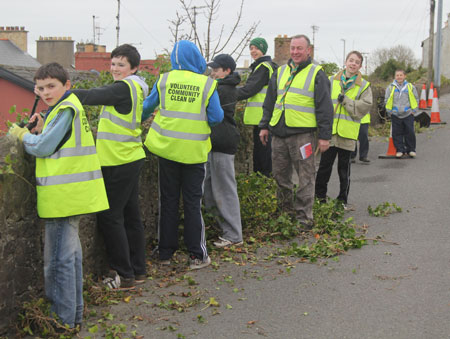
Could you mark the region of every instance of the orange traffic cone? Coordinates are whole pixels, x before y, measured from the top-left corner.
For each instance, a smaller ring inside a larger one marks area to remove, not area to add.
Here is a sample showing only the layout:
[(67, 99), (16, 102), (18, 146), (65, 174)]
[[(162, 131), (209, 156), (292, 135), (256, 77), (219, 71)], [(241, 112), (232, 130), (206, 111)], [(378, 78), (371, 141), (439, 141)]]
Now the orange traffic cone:
[(440, 118), (439, 105), (438, 100), (437, 91), (438, 90), (434, 89), (433, 104), (432, 103), (431, 115), (431, 119), (430, 124), (446, 124), (446, 122), (442, 122)]
[(427, 104), (429, 108), (432, 107), (433, 101), (433, 92), (434, 88), (433, 83), (432, 81), (430, 84), (430, 87), (428, 95), (428, 99)]
[(426, 86), (427, 85), (423, 84), (420, 97), (419, 105), (419, 109), (425, 109), (427, 108), (426, 93)]
[(391, 158), (396, 158), (396, 149), (393, 142), (392, 135), (392, 125), (391, 125), (389, 141), (388, 149), (386, 154), (381, 154), (377, 157), (380, 158), (384, 159)]

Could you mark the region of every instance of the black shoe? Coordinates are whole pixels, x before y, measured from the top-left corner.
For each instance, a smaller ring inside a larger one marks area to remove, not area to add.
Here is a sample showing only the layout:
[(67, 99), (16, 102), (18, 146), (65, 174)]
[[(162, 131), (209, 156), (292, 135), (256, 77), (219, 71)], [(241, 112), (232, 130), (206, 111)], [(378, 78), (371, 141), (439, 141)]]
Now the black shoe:
[(370, 160), (367, 158), (360, 158), (359, 160), (364, 163), (370, 163)]
[(356, 163), (356, 159), (355, 158), (351, 158), (351, 163)]

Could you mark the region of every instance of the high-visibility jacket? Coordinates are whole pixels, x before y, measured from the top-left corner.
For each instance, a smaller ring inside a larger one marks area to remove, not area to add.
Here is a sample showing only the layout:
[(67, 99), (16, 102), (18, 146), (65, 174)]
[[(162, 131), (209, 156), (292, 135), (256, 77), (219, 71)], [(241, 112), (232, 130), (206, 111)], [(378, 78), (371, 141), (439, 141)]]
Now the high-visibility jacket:
[[(243, 120), (245, 125), (258, 125), (263, 115), (263, 105), (265, 97), (267, 93), (268, 84), (266, 84), (258, 93), (248, 99), (244, 114)], [(273, 69), (272, 65), (268, 62), (262, 62), (254, 69), (254, 73), (259, 67), (266, 67), (269, 72), (269, 80), (273, 73)]]
[(158, 81), (157, 85), (160, 101), (160, 108), (153, 121), (146, 139), (145, 144), (149, 151), (165, 159), (187, 164), (203, 163), (207, 161), (208, 154), (211, 149), (210, 135), (211, 131), (208, 122), (206, 109), (217, 85), (216, 81), (204, 75), (184, 70), (174, 70), (162, 75)]
[[(357, 140), (358, 138), (360, 123), (360, 119), (353, 119), (341, 103), (340, 105), (337, 99), (342, 90), (340, 82), (341, 79), (336, 79), (334, 75), (330, 77), (331, 89), (331, 96), (335, 112), (333, 122), (333, 129), (332, 134), (337, 134), (344, 138)], [(362, 80), (362, 85), (360, 86), (356, 84), (351, 88), (345, 92), (345, 95), (352, 100), (358, 100), (363, 92), (370, 86), (369, 82), (363, 79)]]
[[(411, 83), (407, 83), (409, 100), (411, 107), (412, 110), (415, 110), (418, 106), (417, 100), (416, 99), (414, 95), (413, 88)], [(392, 111), (393, 107), (394, 91), (395, 92), (396, 87), (394, 86), (392, 86), (392, 90), (391, 91), (390, 96), (386, 103), (386, 109), (390, 111)]]
[(360, 123), (363, 124), (369, 124), (371, 121), (371, 117), (370, 113), (368, 113), (362, 118)]
[(269, 124), (274, 127), (278, 122), (284, 109), (285, 117), (286, 125), (290, 127), (317, 127), (315, 112), (314, 93), (315, 78), (321, 66), (310, 64), (296, 74), (282, 104), (281, 100), (284, 90), (285, 85), (290, 75), (290, 69), (287, 64), (277, 69), (277, 97), (272, 117)]
[(145, 153), (142, 146), (141, 129), (141, 120), (143, 108), (143, 92), (141, 87), (136, 81), (128, 79), (121, 80), (129, 86), (132, 103), (132, 110), (127, 114), (121, 114), (115, 110), (114, 106), (103, 106), (98, 127), (96, 146), (100, 161), (101, 166), (116, 166), (136, 161), (145, 157)]
[(74, 112), (69, 139), (53, 154), (44, 158), (36, 158), (37, 207), (39, 216), (43, 218), (54, 218), (65, 217), (96, 212), (108, 209), (109, 207), (105, 187), (92, 133), (80, 101), (74, 94), (70, 94), (67, 98), (54, 107), (47, 117), (43, 127), (44, 132), (48, 124), (57, 116), (58, 112), (67, 108), (72, 108)]

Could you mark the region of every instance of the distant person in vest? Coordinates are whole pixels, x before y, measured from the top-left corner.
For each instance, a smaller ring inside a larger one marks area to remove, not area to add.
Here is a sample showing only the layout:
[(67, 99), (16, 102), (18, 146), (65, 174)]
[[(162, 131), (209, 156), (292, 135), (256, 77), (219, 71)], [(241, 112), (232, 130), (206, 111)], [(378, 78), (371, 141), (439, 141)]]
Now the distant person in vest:
[(241, 78), (235, 70), (236, 64), (233, 58), (227, 54), (218, 54), (208, 65), (212, 70), (210, 76), (218, 82), (217, 88), (221, 105), (224, 112), (224, 118), (221, 123), (211, 128), (211, 138), (212, 148), (209, 154), (206, 169), (206, 178), (204, 186), (204, 205), (215, 216), (222, 233), (218, 240), (213, 243), (218, 248), (242, 245), (242, 227), (240, 211), (240, 206), (235, 175), (234, 161), (240, 138), (239, 132), (234, 117), (237, 94), (236, 86), (240, 83)]
[[(321, 152), (325, 152), (328, 148), (331, 137), (333, 118), (333, 108), (329, 88), (329, 80), (321, 67), (312, 63), (311, 56), (311, 46), (309, 38), (304, 35), (297, 35), (291, 38), (290, 47), (290, 58), (287, 64), (279, 67), (270, 80), (263, 108), (263, 117), (259, 125), (261, 129), (260, 136), (261, 141), (265, 146), (269, 140), (269, 128), (273, 136), (272, 141), (272, 159), (273, 175), (278, 185), (277, 194), (281, 209), (288, 213), (296, 219), (304, 230), (310, 230), (313, 226), (313, 213), (315, 170), (315, 157), (314, 153), (317, 148)], [(294, 195), (292, 177), (294, 167), (299, 180), (294, 199)]]
[[(369, 143), (368, 133), (369, 129), (370, 121), (371, 117), (369, 112), (360, 120), (360, 127), (358, 136), (359, 146), (359, 159), (361, 163), (366, 164), (370, 164), (370, 160), (368, 159)], [(351, 162), (356, 164), (356, 158), (358, 154), (358, 143), (356, 143), (356, 147), (351, 156)]]
[(109, 210), (98, 214), (97, 218), (99, 227), (105, 242), (110, 270), (103, 282), (111, 289), (126, 290), (135, 288), (135, 284), (144, 283), (146, 278), (145, 236), (141, 218), (138, 195), (139, 191), (139, 177), (145, 158), (145, 152), (143, 148), (141, 136), (141, 119), (144, 99), (148, 93), (148, 86), (142, 77), (136, 75), (140, 62), (140, 56), (136, 48), (128, 44), (124, 44), (112, 50), (110, 71), (115, 82), (103, 87), (84, 90), (73, 90), (74, 94), (79, 98), (83, 105), (103, 105), (98, 126), (96, 145), (101, 164), (110, 206)]
[(408, 156), (412, 158), (416, 157), (416, 140), (414, 126), (414, 114), (418, 106), (418, 96), (416, 88), (410, 83), (406, 81), (406, 74), (404, 70), (399, 69), (395, 71), (395, 80), (387, 88), (385, 94), (385, 99), (386, 111), (391, 118), (392, 130), (392, 137), (394, 145), (396, 149), (396, 157), (401, 158), (405, 156)]
[(243, 118), (244, 124), (253, 126), (253, 172), (259, 172), (266, 176), (270, 176), (272, 171), (271, 146), (271, 138), (270, 133), (267, 145), (262, 144), (259, 137), (260, 129), (258, 125), (262, 118), (263, 112), (263, 104), (266, 94), (269, 81), (277, 66), (272, 60), (269, 55), (265, 55), (268, 49), (268, 45), (265, 39), (259, 37), (251, 40), (250, 45), (250, 54), (254, 61), (250, 66), (251, 73), (248, 77), (245, 85), (238, 89), (238, 100), (243, 100), (248, 99)]
[(372, 106), (372, 93), (369, 82), (363, 79), (359, 70), (362, 67), (363, 57), (361, 53), (357, 51), (352, 51), (347, 55), (344, 70), (330, 77), (331, 89), (331, 97), (334, 107), (334, 115), (332, 137), (330, 144), (330, 148), (322, 154), (316, 178), (315, 187), (315, 195), (322, 202), (326, 202), (327, 187), (331, 175), (334, 162), (337, 155), (338, 161), (337, 168), (340, 184), (339, 194), (337, 198), (344, 208), (348, 210), (348, 197), (350, 186), (350, 168), (351, 154), (355, 149), (360, 127), (360, 120), (365, 116)]
[(205, 227), (201, 211), (201, 203), (205, 178), (205, 168), (211, 146), (210, 135), (211, 131), (210, 127), (220, 123), (224, 115), (216, 88), (218, 82), (202, 74), (206, 71), (206, 62), (196, 45), (189, 41), (183, 40), (176, 43), (171, 54), (172, 71), (161, 75), (144, 103), (144, 117), (150, 116), (159, 104), (159, 109), (154, 118), (147, 136), (145, 144), (149, 151), (158, 156), (160, 202), (158, 238), (159, 261), (161, 265), (170, 265), (172, 257), (178, 248), (179, 208), (180, 193), (183, 197), (184, 219), (184, 239), (189, 255), (190, 269), (200, 269), (209, 265), (211, 261), (206, 248)]
[(102, 211), (109, 208), (103, 179), (93, 137), (82, 105), (78, 99), (70, 90), (71, 85), (67, 71), (58, 63), (49, 63), (39, 68), (35, 75), (35, 93), (50, 107), (42, 120), (38, 112), (32, 116), (30, 122), (37, 120), (37, 126), (29, 132), (27, 128), (21, 128), (14, 124), (9, 133), (16, 136), (23, 142), (26, 152), (36, 157), (37, 208), (39, 217), (45, 220), (44, 265), (45, 293), (51, 304), (51, 312), (56, 314), (61, 325), (55, 329), (63, 332), (65, 325), (71, 328), (81, 326), (83, 318), (83, 283), (82, 250), (78, 234), (81, 215)]

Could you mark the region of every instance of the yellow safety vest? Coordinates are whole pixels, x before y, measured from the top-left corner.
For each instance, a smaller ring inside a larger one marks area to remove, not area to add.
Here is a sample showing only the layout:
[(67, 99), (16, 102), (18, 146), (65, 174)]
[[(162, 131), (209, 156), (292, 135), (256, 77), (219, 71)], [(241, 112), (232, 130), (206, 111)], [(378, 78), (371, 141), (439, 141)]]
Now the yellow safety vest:
[(204, 75), (184, 70), (175, 70), (163, 74), (158, 81), (157, 85), (160, 101), (160, 108), (153, 121), (146, 139), (145, 144), (149, 151), (165, 159), (187, 164), (203, 163), (207, 161), (208, 154), (211, 149), (210, 135), (211, 131), (208, 122), (206, 109), (217, 85), (216, 81)]
[(74, 94), (70, 94), (67, 98), (58, 104), (49, 114), (44, 124), (43, 131), (47, 128), (48, 124), (57, 116), (58, 112), (68, 108), (73, 109), (74, 113), (70, 138), (57, 151), (46, 158), (36, 158), (37, 207), (39, 216), (43, 218), (57, 218), (92, 213), (108, 209), (109, 207), (106, 192), (92, 133), (80, 101)]
[[(412, 84), (411, 83), (407, 83), (408, 90), (409, 100), (411, 107), (412, 110), (416, 109), (418, 106), (418, 104), (413, 92)], [(392, 88), (389, 99), (388, 100), (386, 103), (386, 109), (390, 111), (392, 110), (393, 106), (393, 99), (396, 86), (392, 86)]]
[(296, 74), (286, 95), (284, 103), (280, 103), (283, 95), (285, 85), (290, 75), (290, 69), (287, 64), (277, 69), (277, 98), (270, 125), (275, 126), (278, 122), (284, 110), (285, 114), (286, 125), (290, 127), (317, 127), (315, 111), (314, 94), (315, 77), (321, 66), (310, 64)]
[[(336, 79), (334, 76), (330, 76), (330, 82), (332, 87), (331, 96), (335, 113), (333, 121), (333, 126), (332, 135), (337, 134), (344, 138), (356, 140), (358, 139), (359, 130), (360, 124), (360, 120), (354, 120), (347, 111), (342, 104), (338, 104), (337, 100), (342, 88), (340, 84), (340, 79)], [(362, 79), (362, 86), (356, 85), (344, 93), (349, 98), (353, 100), (358, 100), (360, 97), (363, 91), (367, 89), (371, 84), (367, 80)], [(339, 106), (336, 108), (337, 104)]]
[(115, 166), (125, 164), (145, 158), (145, 153), (142, 144), (141, 131), (141, 120), (143, 108), (143, 102), (144, 98), (142, 89), (136, 81), (128, 79), (121, 80), (129, 86), (132, 100), (132, 110), (127, 114), (121, 114), (115, 110), (114, 106), (103, 106), (98, 127), (96, 146), (100, 161), (101, 166)]
[[(258, 93), (248, 99), (243, 118), (244, 124), (249, 125), (258, 125), (263, 115), (263, 105), (265, 97), (267, 92), (268, 84), (266, 84)], [(254, 73), (259, 67), (264, 66), (269, 70), (269, 80), (273, 73), (273, 69), (272, 65), (268, 62), (262, 62), (255, 68)]]
[(371, 121), (371, 117), (370, 113), (367, 113), (361, 120), (361, 124), (369, 124)]

